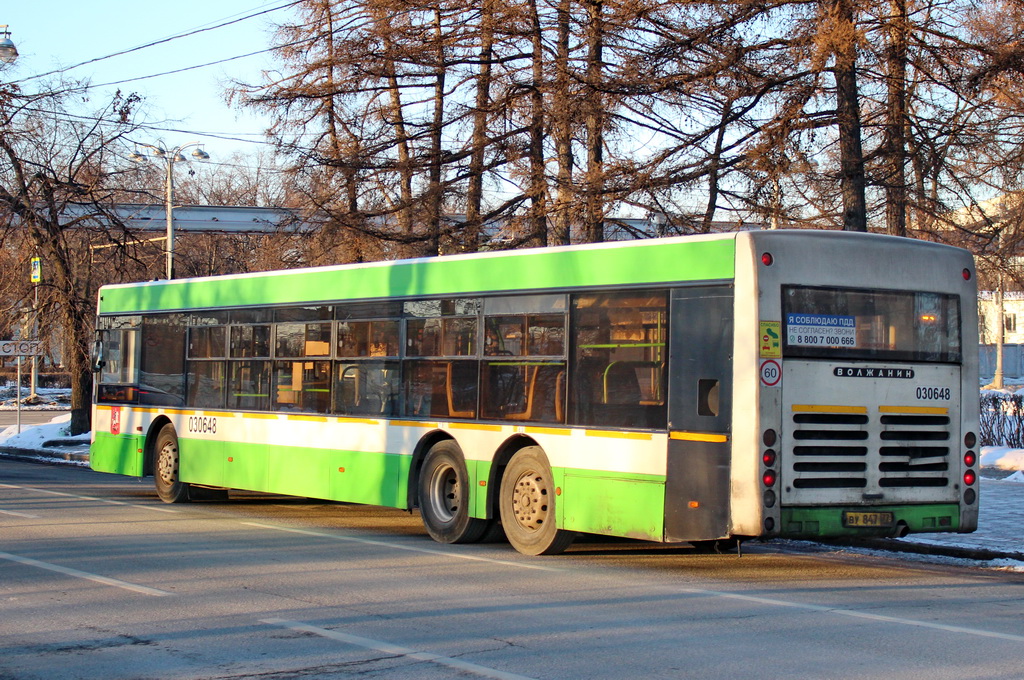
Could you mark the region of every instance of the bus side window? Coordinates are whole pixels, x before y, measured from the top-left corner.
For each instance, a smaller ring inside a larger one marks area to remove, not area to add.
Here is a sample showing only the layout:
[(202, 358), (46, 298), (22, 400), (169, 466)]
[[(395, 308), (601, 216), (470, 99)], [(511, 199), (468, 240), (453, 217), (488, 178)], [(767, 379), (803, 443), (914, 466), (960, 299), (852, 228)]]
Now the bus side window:
[(668, 332), (667, 293), (663, 290), (575, 295), (572, 300), (571, 330), (575, 348), (569, 382), (571, 423), (592, 427), (664, 428), (667, 424), (666, 390), (667, 366), (666, 344)]

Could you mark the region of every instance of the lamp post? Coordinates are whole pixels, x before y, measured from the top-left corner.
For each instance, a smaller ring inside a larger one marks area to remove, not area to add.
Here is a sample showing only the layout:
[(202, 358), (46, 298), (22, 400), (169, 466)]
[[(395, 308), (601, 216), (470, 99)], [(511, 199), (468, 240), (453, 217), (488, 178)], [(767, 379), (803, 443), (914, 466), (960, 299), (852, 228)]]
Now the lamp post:
[[(200, 142), (191, 142), (178, 146), (170, 152), (159, 146), (144, 144), (137, 145), (151, 150), (152, 156), (164, 162), (166, 170), (165, 185), (166, 239), (166, 276), (168, 280), (173, 278), (173, 260), (174, 246), (173, 213), (174, 208), (173, 195), (174, 188), (173, 179), (173, 171), (174, 163), (188, 160), (180, 153), (190, 147), (197, 147), (191, 155), (196, 159), (204, 161), (210, 159), (209, 154), (202, 149)], [(137, 151), (128, 156), (132, 160), (138, 162), (144, 161), (148, 158)]]
[(0, 62), (7, 64), (13, 63), (18, 58), (18, 52), (13, 42), (10, 38), (10, 32), (7, 25), (0, 25)]

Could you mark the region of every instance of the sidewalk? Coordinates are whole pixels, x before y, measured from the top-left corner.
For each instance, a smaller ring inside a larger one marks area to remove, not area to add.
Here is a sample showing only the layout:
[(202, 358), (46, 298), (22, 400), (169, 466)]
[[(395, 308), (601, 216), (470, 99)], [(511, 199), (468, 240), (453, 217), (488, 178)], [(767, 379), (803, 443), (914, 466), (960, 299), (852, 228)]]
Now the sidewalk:
[(59, 463), (63, 462), (87, 465), (89, 460), (89, 443), (71, 439), (55, 439), (43, 441), (39, 448), (29, 448), (0, 445), (0, 456), (13, 458), (35, 462), (46, 462)]
[(1024, 561), (1024, 483), (1004, 480), (987, 476), (990, 471), (983, 469), (980, 481), (979, 527), (975, 532), (968, 534), (914, 534), (903, 539), (887, 539), (892, 544), (907, 544), (921, 549), (912, 551), (930, 554), (941, 554), (972, 559), (1014, 559)]
[[(899, 552), (909, 552), (977, 560), (1006, 559), (1024, 561), (1024, 483), (1004, 480), (1008, 472), (983, 467), (980, 479), (980, 510), (978, 531), (968, 534), (939, 533), (933, 534), (914, 534), (902, 539), (873, 539), (850, 541), (828, 541), (833, 545), (847, 545)], [(23, 448), (0, 445), (0, 455), (33, 462), (84, 465), (88, 464), (88, 442), (74, 439), (50, 439), (42, 442), (41, 447)]]

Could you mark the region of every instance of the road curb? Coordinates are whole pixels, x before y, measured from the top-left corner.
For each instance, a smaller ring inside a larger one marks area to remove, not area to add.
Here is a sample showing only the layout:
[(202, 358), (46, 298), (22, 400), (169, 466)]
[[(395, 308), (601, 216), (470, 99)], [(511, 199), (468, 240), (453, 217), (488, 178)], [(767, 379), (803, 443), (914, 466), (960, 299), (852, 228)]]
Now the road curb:
[(841, 547), (866, 548), (876, 550), (958, 558), (980, 561), (988, 561), (1002, 559), (1024, 561), (1024, 551), (1004, 551), (985, 548), (975, 548), (963, 546), (946, 546), (927, 543), (916, 543), (911, 541), (880, 538), (878, 539), (854, 539), (827, 541), (818, 541), (824, 544)]
[(56, 464), (68, 462), (81, 463), (89, 463), (89, 454), (87, 448), (84, 452), (65, 449), (25, 449), (16, 447), (0, 446), (0, 456), (31, 462), (39, 462)]

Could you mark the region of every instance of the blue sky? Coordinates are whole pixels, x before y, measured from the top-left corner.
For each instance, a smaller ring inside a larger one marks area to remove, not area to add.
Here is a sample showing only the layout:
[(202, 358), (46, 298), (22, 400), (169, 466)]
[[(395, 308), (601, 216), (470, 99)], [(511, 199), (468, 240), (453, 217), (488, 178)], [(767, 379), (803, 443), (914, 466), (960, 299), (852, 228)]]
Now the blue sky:
[[(182, 0), (160, 3), (141, 3), (136, 0), (56, 0), (26, 0), (0, 5), (0, 24), (7, 24), (20, 54), (17, 62), (3, 72), (2, 79), (13, 81), (76, 64), (288, 4), (288, 0)], [(137, 141), (147, 143), (162, 142), (170, 146), (198, 140), (206, 143), (206, 150), (215, 157), (224, 157), (235, 151), (257, 151), (257, 144), (206, 137), (196, 133), (209, 132), (240, 139), (258, 139), (267, 122), (249, 113), (230, 108), (224, 101), (224, 86), (233, 78), (258, 83), (261, 71), (274, 65), (270, 55), (263, 54), (181, 73), (97, 88), (90, 93), (96, 108), (117, 90), (136, 92), (145, 98), (142, 120), (162, 128), (175, 128), (190, 132), (145, 131)], [(71, 69), (66, 75), (100, 84), (147, 76), (263, 50), (269, 46), (273, 23), (291, 19), (290, 9), (282, 9), (227, 26)], [(40, 87), (37, 79), (22, 84), (29, 91)]]

